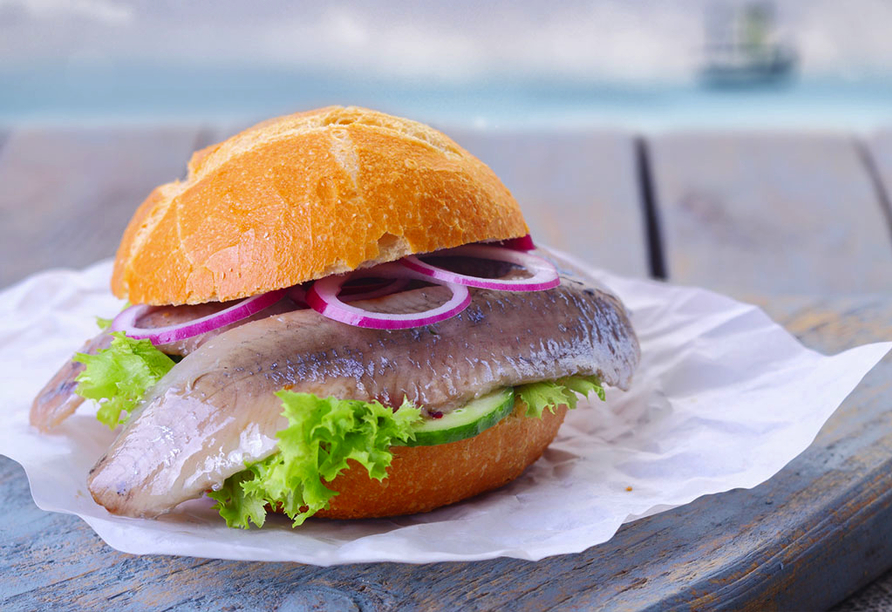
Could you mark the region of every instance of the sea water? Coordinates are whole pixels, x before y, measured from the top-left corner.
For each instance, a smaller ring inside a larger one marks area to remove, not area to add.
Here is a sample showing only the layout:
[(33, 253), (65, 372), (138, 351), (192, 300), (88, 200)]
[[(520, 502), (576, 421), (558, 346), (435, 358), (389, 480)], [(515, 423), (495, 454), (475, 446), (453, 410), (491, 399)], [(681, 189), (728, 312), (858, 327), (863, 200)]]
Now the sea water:
[(420, 79), (373, 79), (357, 75), (251, 67), (232, 68), (119, 65), (110, 67), (0, 67), (0, 123), (9, 125), (168, 122), (240, 122), (332, 104), (358, 104), (438, 124), (510, 129), (568, 129), (576, 127), (614, 128), (647, 131), (693, 128), (765, 128), (871, 130), (892, 124), (892, 74), (858, 79), (828, 78), (796, 78), (779, 82), (723, 88), (708, 87), (695, 78), (682, 82), (587, 82), (542, 78), (497, 78), (460, 82), (429, 81)]

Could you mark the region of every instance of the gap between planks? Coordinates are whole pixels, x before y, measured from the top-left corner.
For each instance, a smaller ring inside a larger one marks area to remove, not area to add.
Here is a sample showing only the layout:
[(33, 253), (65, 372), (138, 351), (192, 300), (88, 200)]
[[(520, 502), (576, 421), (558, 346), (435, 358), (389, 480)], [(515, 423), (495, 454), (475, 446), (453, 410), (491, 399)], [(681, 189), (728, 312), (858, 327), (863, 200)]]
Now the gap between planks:
[(859, 138), (854, 138), (854, 145), (872, 183), (881, 209), (886, 221), (890, 239), (890, 247), (892, 247), (892, 201), (890, 201), (890, 194), (884, 182), (877, 162), (869, 146)]
[(644, 136), (637, 136), (635, 140), (635, 160), (640, 192), (642, 215), (644, 222), (645, 242), (648, 253), (648, 259), (650, 276), (655, 279), (666, 280), (668, 276), (666, 260), (663, 244), (658, 206), (655, 193), (647, 143)]

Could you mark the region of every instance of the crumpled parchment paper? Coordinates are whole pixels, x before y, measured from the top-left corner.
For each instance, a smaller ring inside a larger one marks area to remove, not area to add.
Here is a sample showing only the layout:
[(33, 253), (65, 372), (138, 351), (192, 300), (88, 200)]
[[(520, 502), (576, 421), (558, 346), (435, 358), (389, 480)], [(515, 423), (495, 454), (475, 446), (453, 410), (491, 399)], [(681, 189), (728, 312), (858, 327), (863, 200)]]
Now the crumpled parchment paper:
[(227, 559), (304, 562), (322, 565), (382, 561), (423, 562), (488, 559), (503, 556), (535, 560), (551, 555), (577, 552), (610, 539), (624, 521), (690, 502), (701, 495), (757, 485), (774, 475), (812, 442), (821, 427), (868, 371), (892, 348), (892, 342), (871, 344), (828, 357), (807, 349), (757, 308), (705, 290), (621, 278), (555, 254), (561, 268), (577, 270), (618, 293), (629, 309), (642, 346), (642, 361), (630, 393), (607, 389), (607, 402), (580, 402), (545, 455), (515, 482), (477, 498), (423, 515), (362, 521), (311, 520), (296, 530), (282, 517), (273, 517), (262, 530), (228, 530), (206, 500), (191, 501), (155, 521), (114, 517), (92, 501), (85, 484), (87, 473), (115, 436), (93, 418), (95, 410), (85, 406), (52, 435), (42, 435), (28, 425), (29, 404), (41, 387), (82, 342), (96, 333), (94, 315), (111, 316), (122, 306), (107, 290), (112, 263), (102, 262), (82, 271), (47, 271), (0, 292), (0, 452), (25, 466), (35, 503), (42, 509), (78, 514), (112, 547), (130, 553), (174, 554)]

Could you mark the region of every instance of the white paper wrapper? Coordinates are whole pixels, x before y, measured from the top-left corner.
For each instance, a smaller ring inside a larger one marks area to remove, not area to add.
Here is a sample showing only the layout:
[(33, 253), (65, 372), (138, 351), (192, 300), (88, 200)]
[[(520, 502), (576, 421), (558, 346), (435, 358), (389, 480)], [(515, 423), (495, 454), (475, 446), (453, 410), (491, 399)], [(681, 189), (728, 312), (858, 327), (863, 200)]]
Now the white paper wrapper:
[(286, 519), (274, 516), (263, 529), (228, 530), (205, 499), (190, 502), (156, 521), (114, 517), (93, 502), (85, 486), (86, 473), (115, 437), (84, 408), (52, 436), (40, 435), (27, 424), (31, 399), (71, 353), (96, 332), (94, 315), (112, 315), (121, 305), (106, 290), (112, 264), (103, 262), (81, 272), (53, 271), (39, 274), (0, 294), (0, 402), (0, 452), (25, 466), (35, 503), (43, 509), (78, 514), (113, 548), (130, 553), (159, 553), (230, 559), (303, 562), (322, 565), (382, 561), (423, 562), (488, 559), (503, 556), (535, 560), (551, 555), (577, 552), (610, 539), (624, 521), (690, 502), (699, 496), (759, 484), (773, 475), (809, 445), (828, 418), (863, 377), (892, 347), (892, 343), (872, 344), (827, 357), (806, 349), (758, 309), (704, 290), (622, 278), (592, 269), (586, 273), (615, 291), (629, 308), (642, 345), (642, 359), (631, 393), (608, 389), (608, 402), (580, 402), (545, 455), (514, 483), (472, 500), (426, 514), (388, 520), (336, 521), (313, 519), (294, 531)]

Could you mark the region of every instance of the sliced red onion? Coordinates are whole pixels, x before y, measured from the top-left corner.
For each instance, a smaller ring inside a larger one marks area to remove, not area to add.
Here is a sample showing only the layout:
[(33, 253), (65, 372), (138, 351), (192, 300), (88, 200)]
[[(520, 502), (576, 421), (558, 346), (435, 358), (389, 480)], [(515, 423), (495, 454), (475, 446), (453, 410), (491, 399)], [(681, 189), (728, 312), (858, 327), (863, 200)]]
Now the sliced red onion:
[(530, 234), (521, 237), (504, 240), (497, 243), (500, 246), (514, 250), (521, 251), (531, 251), (537, 249), (532, 239)]
[(138, 328), (136, 322), (154, 307), (147, 305), (134, 305), (117, 314), (110, 327), (110, 331), (123, 331), (128, 337), (136, 339), (148, 339), (156, 346), (186, 339), (200, 334), (209, 332), (251, 316), (278, 302), (287, 290), (277, 290), (244, 299), (229, 307), (213, 314), (180, 324), (154, 328)]
[[(384, 264), (373, 268), (357, 271), (349, 275), (331, 276), (316, 281), (307, 293), (307, 301), (311, 308), (328, 318), (357, 327), (390, 330), (404, 329), (428, 325), (453, 317), (465, 309), (470, 303), (471, 298), (468, 289), (463, 286), (432, 279), (396, 264)], [(404, 279), (418, 279), (446, 286), (452, 291), (451, 299), (439, 307), (420, 313), (401, 314), (379, 313), (372, 312), (348, 305), (337, 296), (346, 281), (364, 277), (370, 277)]]
[(398, 262), (410, 269), (431, 278), (449, 283), (453, 283), (487, 289), (505, 291), (541, 291), (551, 289), (560, 285), (560, 277), (555, 267), (549, 262), (541, 257), (503, 247), (484, 245), (467, 245), (455, 248), (427, 254), (424, 257), (452, 256), (481, 258), (502, 261), (518, 265), (532, 273), (531, 278), (511, 280), (495, 279), (465, 275), (441, 268), (420, 260), (417, 256), (407, 256)]
[(300, 285), (295, 285), (285, 290), (288, 297), (297, 304), (306, 307), (306, 290)]

